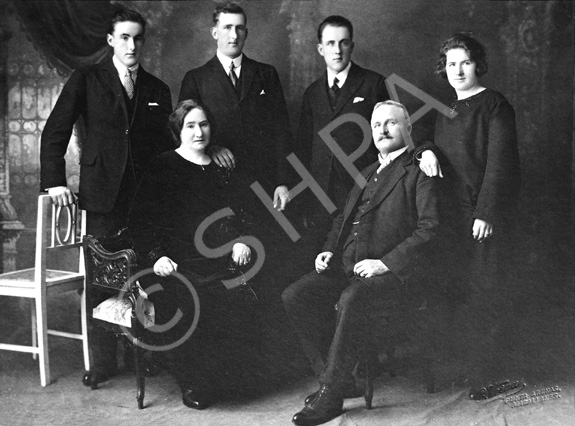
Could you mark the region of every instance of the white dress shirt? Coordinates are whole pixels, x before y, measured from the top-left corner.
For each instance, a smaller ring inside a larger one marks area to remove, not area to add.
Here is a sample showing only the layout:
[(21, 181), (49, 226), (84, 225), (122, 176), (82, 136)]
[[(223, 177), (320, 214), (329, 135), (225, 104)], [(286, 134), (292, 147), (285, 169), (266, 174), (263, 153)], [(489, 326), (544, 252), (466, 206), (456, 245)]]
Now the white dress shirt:
[(229, 76), (231, 62), (234, 62), (234, 71), (238, 79), (239, 79), (241, 71), (242, 61), (243, 57), (243, 53), (237, 57), (233, 59), (223, 54), (217, 49), (216, 55), (218, 59), (222, 65), (227, 75)]
[[(128, 68), (121, 63), (114, 55), (112, 59), (115, 67), (117, 69), (120, 80), (123, 85), (124, 78), (126, 74)], [(137, 72), (139, 68), (139, 63), (136, 64), (128, 69), (132, 72), (131, 76), (135, 87), (137, 77)]]
[(337, 86), (341, 89), (343, 86), (348, 76), (350, 68), (351, 68), (351, 61), (350, 61), (347, 67), (343, 70), (336, 74), (331, 69), (327, 68), (328, 87), (332, 88), (334, 81), (334, 80), (337, 76), (338, 81)]
[(376, 173), (378, 173), (391, 163), (392, 161), (400, 155), (406, 150), (407, 150), (407, 146), (404, 146), (404, 147), (390, 153), (384, 156), (383, 157), (381, 153), (378, 154), (378, 159), (380, 163), (380, 165), (378, 168)]

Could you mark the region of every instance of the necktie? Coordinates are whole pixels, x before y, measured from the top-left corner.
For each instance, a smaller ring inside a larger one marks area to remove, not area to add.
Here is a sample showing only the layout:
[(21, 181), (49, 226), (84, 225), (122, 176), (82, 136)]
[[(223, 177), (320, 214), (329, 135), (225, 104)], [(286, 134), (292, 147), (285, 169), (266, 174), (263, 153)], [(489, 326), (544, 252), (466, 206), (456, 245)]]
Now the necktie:
[(235, 89), (237, 87), (238, 79), (236, 73), (235, 75), (234, 66), (234, 62), (232, 61), (230, 66), (229, 75), (231, 82)]
[(391, 163), (391, 158), (388, 153), (385, 158), (382, 159), (381, 155), (380, 153), (378, 157), (380, 164), (380, 165), (377, 170), (376, 173), (379, 173), (386, 167)]
[(335, 105), (340, 88), (338, 85), (339, 81), (337, 78), (335, 78), (333, 84), (330, 88), (329, 90), (330, 98), (332, 105), (332, 106)]
[(132, 77), (132, 71), (128, 69), (127, 70), (127, 71), (124, 78), (124, 82), (123, 83), (127, 94), (130, 100), (131, 99), (132, 99), (134, 95), (134, 83)]

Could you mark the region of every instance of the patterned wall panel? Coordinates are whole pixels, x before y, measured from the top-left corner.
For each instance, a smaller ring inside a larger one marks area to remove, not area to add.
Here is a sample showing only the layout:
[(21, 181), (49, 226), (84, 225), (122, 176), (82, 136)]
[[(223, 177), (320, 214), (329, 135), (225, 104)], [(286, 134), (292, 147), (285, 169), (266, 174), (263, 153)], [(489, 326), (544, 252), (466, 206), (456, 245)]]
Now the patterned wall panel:
[[(60, 76), (54, 69), (49, 69), (43, 59), (34, 48), (12, 14), (8, 22), (13, 37), (6, 43), (8, 54), (6, 64), (6, 95), (5, 134), (7, 145), (5, 149), (9, 171), (7, 180), (0, 179), (0, 194), (7, 193), (16, 218), (24, 224), (24, 229), (11, 251), (12, 263), (19, 268), (29, 267), (33, 265), (36, 219), (40, 172), (40, 147), (41, 133), (55, 103), (67, 78)], [(79, 150), (76, 136), (73, 136), (66, 155), (68, 183), (73, 190), (77, 191), (79, 178)], [(4, 263), (6, 263), (6, 247), (4, 247)], [(0, 160), (0, 168), (6, 163)], [(0, 176), (4, 176), (4, 171), (0, 169)]]
[[(37, 192), (39, 183), (40, 169), (40, 139), (44, 125), (62, 89), (64, 82), (55, 70), (49, 70), (40, 59), (27, 55), (22, 59), (11, 58), (8, 68), (8, 84), (9, 88), (8, 101), (8, 137), (9, 141), (8, 154), (10, 165), (10, 172), (13, 189), (24, 187), (29, 190), (32, 186)], [(79, 172), (78, 159), (78, 144), (74, 134), (66, 155), (68, 164), (67, 171), (70, 186), (77, 190)]]
[[(20, 192), (37, 194), (39, 187), (40, 162), (39, 161), (41, 133), (65, 81), (55, 70), (49, 70), (38, 55), (26, 54), (20, 57), (11, 57), (8, 66), (8, 85), (9, 89), (8, 98), (8, 156), (10, 167), (11, 191), (14, 195)], [(68, 181), (73, 190), (77, 191), (79, 176), (79, 167), (78, 163), (79, 151), (77, 137), (73, 135), (66, 156)], [(18, 200), (24, 208), (19, 214), (27, 228), (34, 227), (35, 210), (27, 208), (25, 200)]]

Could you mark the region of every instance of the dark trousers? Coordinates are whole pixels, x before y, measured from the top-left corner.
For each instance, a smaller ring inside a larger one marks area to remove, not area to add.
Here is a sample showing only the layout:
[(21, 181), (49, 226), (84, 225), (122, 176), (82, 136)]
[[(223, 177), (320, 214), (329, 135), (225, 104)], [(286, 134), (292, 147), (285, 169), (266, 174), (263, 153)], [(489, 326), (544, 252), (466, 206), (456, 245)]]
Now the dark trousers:
[[(86, 230), (87, 234), (97, 237), (99, 239), (113, 235), (123, 228), (127, 226), (127, 219), (130, 206), (136, 187), (135, 180), (130, 168), (128, 167), (121, 184), (119, 195), (111, 212), (103, 213), (88, 211), (87, 216)], [(117, 342), (115, 334), (98, 327), (91, 327), (90, 334), (90, 346), (92, 351), (93, 363), (92, 368), (97, 371), (102, 372), (114, 372), (117, 368)], [(94, 286), (91, 291), (90, 297), (91, 303), (90, 309), (92, 309), (105, 300), (113, 295)]]
[(328, 269), (322, 273), (313, 272), (304, 276), (287, 288), (282, 295), (283, 303), (292, 324), (301, 341), (305, 353), (312, 365), (313, 370), (319, 377), (320, 383), (342, 386), (353, 381), (352, 372), (357, 362), (359, 351), (368, 337), (367, 323), (372, 301), (384, 299), (390, 303), (400, 303), (402, 288), (400, 281), (391, 273), (371, 278), (363, 278), (346, 275), (342, 266)]

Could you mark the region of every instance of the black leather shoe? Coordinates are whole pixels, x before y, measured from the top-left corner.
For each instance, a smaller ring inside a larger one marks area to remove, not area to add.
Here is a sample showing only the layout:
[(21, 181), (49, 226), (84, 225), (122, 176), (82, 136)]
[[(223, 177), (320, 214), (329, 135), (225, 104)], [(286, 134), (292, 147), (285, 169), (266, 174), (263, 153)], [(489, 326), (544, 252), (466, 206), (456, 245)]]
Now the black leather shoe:
[(343, 406), (343, 392), (336, 387), (323, 384), (320, 388), (315, 398), (299, 412), (294, 415), (292, 419), (293, 423), (299, 426), (313, 426), (325, 423), (341, 415)]
[[(364, 392), (362, 389), (358, 389), (355, 384), (351, 385), (344, 387), (343, 394), (343, 399), (349, 399), (358, 398), (364, 396)], [(305, 400), (305, 404), (307, 405), (313, 401), (318, 394), (319, 390), (307, 396)]]
[(202, 410), (208, 407), (212, 403), (211, 398), (207, 394), (203, 394), (196, 390), (188, 389), (182, 391), (182, 396), (183, 404), (188, 407), (193, 409)]
[(98, 372), (90, 370), (83, 375), (82, 382), (85, 386), (89, 386), (93, 390), (97, 389), (98, 384), (107, 381), (109, 378), (117, 375), (117, 370), (112, 370), (105, 372)]

